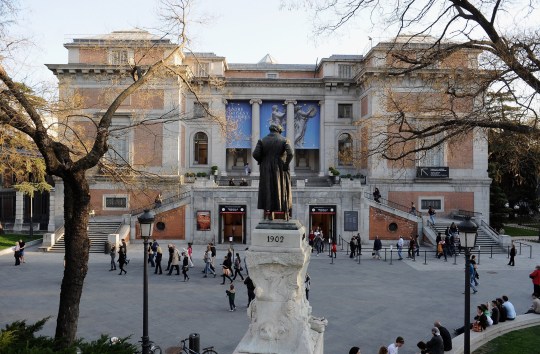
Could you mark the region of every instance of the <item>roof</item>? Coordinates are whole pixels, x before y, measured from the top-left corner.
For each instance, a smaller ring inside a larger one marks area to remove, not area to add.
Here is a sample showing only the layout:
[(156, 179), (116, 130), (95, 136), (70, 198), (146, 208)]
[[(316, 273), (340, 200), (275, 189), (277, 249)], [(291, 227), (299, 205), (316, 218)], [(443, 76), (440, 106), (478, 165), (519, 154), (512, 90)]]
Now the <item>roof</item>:
[(146, 30), (138, 29), (132, 29), (130, 30), (126, 30), (114, 31), (110, 33), (78, 38), (73, 38), (73, 42), (67, 44), (97, 44), (105, 42), (151, 42), (157, 44), (172, 44), (170, 39), (152, 34)]

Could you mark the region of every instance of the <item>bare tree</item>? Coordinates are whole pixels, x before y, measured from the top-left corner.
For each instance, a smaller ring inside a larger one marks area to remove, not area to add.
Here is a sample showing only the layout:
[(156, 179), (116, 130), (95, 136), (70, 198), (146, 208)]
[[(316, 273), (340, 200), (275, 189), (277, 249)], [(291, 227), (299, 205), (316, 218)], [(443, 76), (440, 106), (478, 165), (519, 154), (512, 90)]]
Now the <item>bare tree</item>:
[[(189, 70), (185, 70), (185, 66), (178, 65), (173, 59), (182, 56), (183, 51), (187, 50), (189, 42), (187, 35), (188, 15), (191, 4), (191, 0), (163, 1), (164, 10), (170, 14), (167, 20), (167, 30), (176, 31), (163, 33), (170, 36), (176, 35), (176, 46), (164, 57), (154, 60), (151, 64), (143, 65), (136, 62), (132, 64), (131, 70), (126, 70), (114, 77), (104, 77), (112, 86), (104, 94), (104, 101), (109, 103), (105, 110), (86, 116), (84, 102), (75, 94), (62, 96), (69, 98), (65, 102), (38, 102), (19, 84), (13, 80), (5, 66), (0, 62), (0, 126), (3, 132), (8, 130), (15, 131), (23, 135), (39, 153), (49, 175), (56, 176), (63, 180), (65, 188), (64, 203), (65, 252), (66, 256), (64, 277), (62, 281), (55, 337), (60, 343), (71, 344), (76, 338), (80, 302), (85, 278), (88, 270), (89, 240), (87, 233), (88, 218), (91, 207), (89, 183), (87, 172), (99, 165), (110, 171), (115, 171), (118, 164), (125, 166), (130, 173), (135, 169), (125, 161), (111, 161), (109, 152), (111, 147), (111, 137), (121, 132), (112, 124), (115, 112), (130, 95), (140, 94), (138, 97), (144, 97), (145, 91), (161, 78), (173, 78), (182, 83), (182, 87), (198, 99), (202, 93), (193, 83)], [(136, 117), (130, 125), (121, 129), (131, 129), (136, 126), (150, 127), (155, 123), (169, 120), (190, 119), (177, 108), (160, 117), (147, 118), (143, 115)], [(76, 118), (85, 120), (93, 126), (92, 134), (84, 134), (71, 123)], [(207, 109), (207, 118), (224, 128), (223, 119)], [(54, 130), (47, 121), (46, 116), (52, 110), (58, 118), (58, 123), (53, 124)], [(1, 142), (8, 147), (12, 146), (13, 140), (6, 140), (8, 135), (0, 134)], [(151, 56), (152, 48), (148, 48), (148, 55)], [(2, 6), (10, 2), (1, 0)], [(5, 152), (14, 149), (1, 149)], [(116, 173), (120, 180), (123, 178)]]
[[(373, 24), (386, 27), (386, 32), (408, 39), (404, 41), (393, 41), (393, 45), (388, 47), (387, 54), (395, 59), (394, 65), (387, 72), (397, 78), (438, 68), (441, 63), (453, 61), (463, 53), (475, 53), (478, 58), (477, 62), (460, 65), (440, 71), (443, 76), (430, 81), (429, 92), (439, 91), (445, 106), (431, 107), (425, 106), (429, 111), (444, 119), (421, 120), (415, 119), (416, 113), (406, 107), (388, 91), (388, 96), (394, 105), (394, 115), (391, 122), (400, 128), (380, 137), (372, 153), (382, 153), (385, 158), (394, 160), (413, 157), (423, 150), (428, 150), (478, 129), (495, 129), (518, 134), (525, 134), (531, 139), (539, 140), (540, 134), (538, 123), (540, 84), (538, 73), (540, 69), (540, 35), (536, 26), (539, 9), (536, 2), (518, 1), (419, 0), (383, 2), (374, 0), (337, 0), (329, 1), (308, 0), (287, 2), (306, 6), (313, 10), (317, 21), (316, 34), (330, 33), (345, 29), (346, 25), (369, 18)], [(506, 116), (500, 111), (486, 108), (494, 106), (493, 99), (500, 95), (510, 95), (513, 99), (512, 105), (520, 110), (518, 115)], [(468, 99), (472, 100), (472, 104), (467, 111), (456, 109), (456, 104)], [(420, 41), (430, 44), (421, 46), (416, 45)]]

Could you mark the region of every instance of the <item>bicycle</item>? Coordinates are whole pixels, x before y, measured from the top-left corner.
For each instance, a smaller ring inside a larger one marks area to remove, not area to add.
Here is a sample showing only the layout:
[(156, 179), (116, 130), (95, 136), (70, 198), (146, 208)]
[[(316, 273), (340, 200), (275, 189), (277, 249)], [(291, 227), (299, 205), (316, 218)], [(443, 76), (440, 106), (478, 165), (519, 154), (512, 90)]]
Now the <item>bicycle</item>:
[(186, 344), (189, 340), (189, 338), (185, 338), (187, 339), (181, 340), (181, 351), (177, 353), (179, 354), (183, 353), (188, 354), (219, 354), (215, 351), (213, 346), (207, 347), (202, 349), (202, 352), (197, 352), (190, 349)]

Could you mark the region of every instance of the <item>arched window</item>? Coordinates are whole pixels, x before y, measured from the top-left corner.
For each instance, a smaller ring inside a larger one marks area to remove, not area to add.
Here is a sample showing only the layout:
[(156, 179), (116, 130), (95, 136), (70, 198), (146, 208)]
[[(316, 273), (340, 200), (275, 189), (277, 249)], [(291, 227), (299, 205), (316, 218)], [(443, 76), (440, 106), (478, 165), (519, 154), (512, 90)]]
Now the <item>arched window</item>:
[(341, 166), (352, 166), (353, 162), (353, 140), (350, 134), (344, 133), (339, 136), (338, 143), (338, 164)]
[(206, 134), (202, 132), (197, 132), (194, 137), (194, 165), (208, 165), (208, 138)]

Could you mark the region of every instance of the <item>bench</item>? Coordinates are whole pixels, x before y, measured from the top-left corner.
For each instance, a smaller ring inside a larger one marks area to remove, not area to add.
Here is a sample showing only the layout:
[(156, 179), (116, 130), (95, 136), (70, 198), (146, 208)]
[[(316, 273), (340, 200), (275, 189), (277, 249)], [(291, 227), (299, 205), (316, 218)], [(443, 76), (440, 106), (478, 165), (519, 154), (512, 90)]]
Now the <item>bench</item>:
[[(470, 332), (470, 348), (472, 352), (492, 340), (502, 335), (513, 331), (535, 326), (540, 325), (540, 314), (525, 314), (517, 316), (514, 321), (507, 321), (488, 327), (484, 332)], [(462, 334), (453, 338), (452, 343), (453, 350), (444, 353), (453, 354), (464, 354), (464, 334)]]

